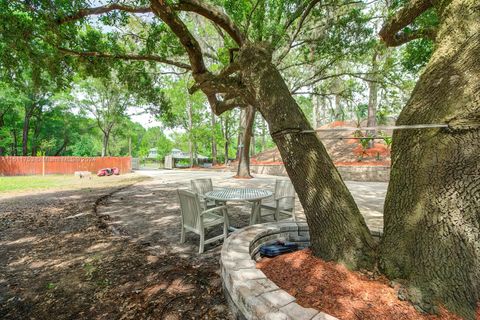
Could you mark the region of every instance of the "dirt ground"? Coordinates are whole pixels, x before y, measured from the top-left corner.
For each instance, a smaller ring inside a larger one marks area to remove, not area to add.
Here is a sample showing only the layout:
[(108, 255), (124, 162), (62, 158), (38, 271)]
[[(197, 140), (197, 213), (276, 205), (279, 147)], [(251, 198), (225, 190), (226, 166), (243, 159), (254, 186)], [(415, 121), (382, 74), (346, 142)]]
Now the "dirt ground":
[[(131, 188), (143, 188), (128, 186), (139, 180), (149, 179), (137, 177), (118, 181), (97, 188), (29, 193), (10, 193), (0, 198), (0, 319), (231, 319), (230, 314), (222, 293), (218, 262), (219, 246), (203, 255), (189, 254), (187, 249), (174, 250), (168, 237), (161, 237), (154, 243), (147, 241), (132, 241), (132, 236), (113, 222), (110, 215), (102, 213), (116, 197)], [(160, 197), (171, 197), (172, 193), (163, 193)], [(177, 208), (172, 208), (178, 216)], [(193, 239), (192, 244), (199, 242)]]
[[(253, 179), (232, 179), (231, 172), (219, 172), (180, 170), (146, 170), (138, 172), (144, 176), (114, 177), (110, 184), (104, 179), (79, 185), (80, 189), (45, 191), (11, 192), (0, 195), (0, 319), (233, 319), (223, 295), (219, 267), (221, 241), (207, 245), (205, 254), (198, 255), (198, 236), (188, 232), (185, 244), (180, 244), (180, 214), (176, 189), (188, 189), (192, 178), (212, 178), (215, 187), (251, 187), (272, 190), (278, 177), (258, 175)], [(383, 220), (378, 207), (382, 207), (385, 184), (348, 182), (349, 186), (370, 227), (378, 227)], [(241, 227), (248, 225), (250, 207), (244, 203), (229, 203), (229, 217), (232, 226)], [(221, 233), (221, 225), (206, 232), (208, 237)], [(304, 219), (303, 210), (297, 200), (296, 212), (298, 219)]]

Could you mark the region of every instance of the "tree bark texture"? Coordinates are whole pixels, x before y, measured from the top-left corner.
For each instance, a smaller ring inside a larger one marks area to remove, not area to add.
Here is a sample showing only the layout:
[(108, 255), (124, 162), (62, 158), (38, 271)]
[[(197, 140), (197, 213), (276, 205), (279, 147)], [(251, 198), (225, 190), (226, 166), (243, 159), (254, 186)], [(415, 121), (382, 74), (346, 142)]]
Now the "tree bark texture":
[(315, 133), (301, 133), (302, 130), (312, 130), (309, 122), (291, 95), (281, 75), (271, 61), (271, 54), (268, 49), (260, 45), (248, 45), (240, 50), (239, 59), (242, 66), (242, 78), (250, 95), (254, 97), (258, 109), (267, 122), (272, 137), (278, 147), (287, 171), (301, 202), (305, 212), (310, 230), (313, 254), (327, 260), (335, 260), (353, 269), (372, 266), (374, 259), (374, 244), (363, 217), (360, 213), (352, 197), (327, 153), (325, 148), (318, 138)]
[(385, 224), (384, 235), (381, 245), (381, 266), (385, 274), (392, 278), (407, 279), (409, 299), (428, 311), (435, 311), (433, 304), (440, 303), (467, 319), (475, 319), (475, 310), (480, 298), (480, 169), (479, 151), (480, 147), (480, 7), (477, 0), (433, 1), (440, 16), (440, 26), (436, 41), (436, 49), (415, 88), (409, 101), (399, 116), (397, 125), (448, 123), (449, 129), (395, 130), (393, 138), (391, 178), (386, 199), (384, 216)]
[(253, 131), (253, 125), (255, 117), (255, 107), (250, 105), (245, 108), (245, 114), (244, 123), (241, 125), (245, 127), (242, 131), (242, 136), (239, 149), (238, 165), (237, 169), (237, 173), (236, 177), (243, 178), (251, 178), (250, 167), (250, 147), (251, 139)]

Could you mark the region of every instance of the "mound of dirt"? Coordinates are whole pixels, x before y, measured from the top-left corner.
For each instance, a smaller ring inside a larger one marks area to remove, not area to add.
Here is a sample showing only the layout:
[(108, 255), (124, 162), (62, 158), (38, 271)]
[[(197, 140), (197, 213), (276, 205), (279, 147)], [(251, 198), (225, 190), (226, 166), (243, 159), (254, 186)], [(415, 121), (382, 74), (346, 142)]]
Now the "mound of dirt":
[[(373, 147), (365, 150), (360, 143), (360, 139), (355, 139), (353, 131), (322, 131), (317, 133), (320, 139), (325, 146), (332, 160), (338, 165), (390, 165), (390, 151), (383, 140), (375, 140)], [(256, 155), (251, 158), (251, 164), (280, 164), (282, 160), (281, 156), (277, 148), (272, 148)], [(351, 121), (335, 121), (331, 123), (318, 128), (322, 129), (348, 127), (356, 127), (355, 123)], [(384, 135), (391, 136), (392, 130), (384, 131)]]

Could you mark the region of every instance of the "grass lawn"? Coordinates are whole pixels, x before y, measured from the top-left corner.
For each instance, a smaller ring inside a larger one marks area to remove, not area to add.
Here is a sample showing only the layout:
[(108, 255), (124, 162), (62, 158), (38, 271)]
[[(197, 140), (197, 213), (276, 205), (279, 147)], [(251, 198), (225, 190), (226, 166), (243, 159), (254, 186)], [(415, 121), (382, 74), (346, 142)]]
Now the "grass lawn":
[(107, 186), (143, 180), (144, 178), (135, 174), (127, 174), (118, 176), (98, 177), (92, 174), (91, 179), (87, 178), (80, 179), (80, 178), (73, 175), (58, 175), (36, 176), (24, 176), (0, 177), (0, 193), (11, 192), (18, 192), (36, 190), (53, 190), (58, 189), (60, 190), (86, 188), (105, 187)]

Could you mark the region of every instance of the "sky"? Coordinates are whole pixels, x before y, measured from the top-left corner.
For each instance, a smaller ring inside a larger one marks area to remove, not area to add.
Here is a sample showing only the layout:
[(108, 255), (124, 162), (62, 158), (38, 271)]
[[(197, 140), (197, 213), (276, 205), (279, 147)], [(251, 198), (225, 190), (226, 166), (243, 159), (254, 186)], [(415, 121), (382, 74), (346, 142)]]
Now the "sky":
[(155, 119), (152, 115), (148, 113), (143, 112), (142, 113), (140, 108), (129, 108), (128, 114), (129, 114), (132, 121), (139, 123), (145, 128), (149, 128), (159, 126), (161, 125), (161, 122)]

